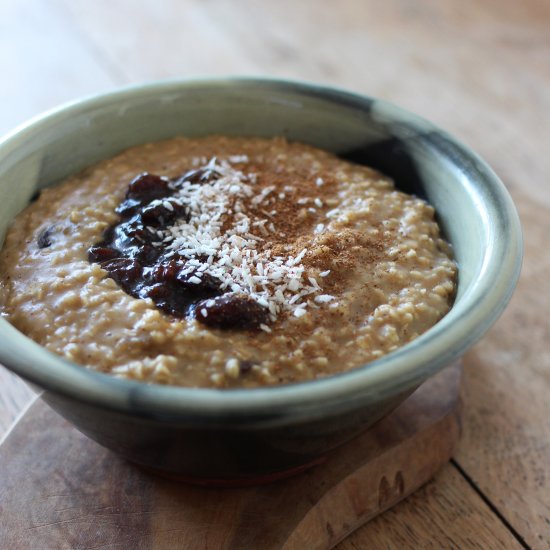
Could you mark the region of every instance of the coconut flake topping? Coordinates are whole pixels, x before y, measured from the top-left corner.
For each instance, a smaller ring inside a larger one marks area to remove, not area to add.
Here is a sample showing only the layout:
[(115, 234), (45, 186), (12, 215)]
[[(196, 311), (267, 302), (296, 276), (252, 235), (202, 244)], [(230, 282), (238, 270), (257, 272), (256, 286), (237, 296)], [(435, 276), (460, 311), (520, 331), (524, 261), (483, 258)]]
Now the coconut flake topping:
[[(235, 155), (226, 160), (211, 159), (201, 168), (213, 174), (206, 183), (195, 183), (185, 180), (174, 183), (176, 190), (171, 200), (187, 208), (189, 214), (188, 221), (178, 220), (176, 224), (163, 229), (160, 239), (169, 251), (168, 256), (185, 257), (187, 268), (183, 273), (191, 272), (209, 274), (221, 281), (221, 290), (244, 293), (269, 310), (270, 321), (275, 321), (280, 313), (288, 312), (298, 317), (305, 315), (309, 296), (318, 293), (322, 290), (316, 279), (308, 273), (302, 262), (307, 252), (306, 248), (293, 257), (273, 256), (270, 250), (260, 246), (270, 234), (279, 232), (273, 221), (255, 215), (252, 211), (260, 213), (274, 194), (275, 186), (259, 187), (256, 174), (245, 174), (230, 164), (248, 162), (247, 156)], [(320, 295), (320, 303), (328, 301), (326, 295)]]

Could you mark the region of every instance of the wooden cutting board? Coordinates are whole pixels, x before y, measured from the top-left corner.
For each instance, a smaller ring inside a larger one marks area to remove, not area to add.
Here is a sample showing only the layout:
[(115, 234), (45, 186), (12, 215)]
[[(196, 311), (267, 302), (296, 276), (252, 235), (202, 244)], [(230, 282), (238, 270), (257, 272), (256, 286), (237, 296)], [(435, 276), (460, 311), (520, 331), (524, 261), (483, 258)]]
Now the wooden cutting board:
[(13, 550), (42, 548), (61, 549), (107, 548), (112, 549), (281, 549), (294, 550), (331, 548), (364, 523), (395, 504), (429, 480), (452, 455), (460, 435), (460, 401), (459, 392), (461, 368), (458, 364), (444, 370), (424, 384), (395, 411), (361, 436), (329, 455), (325, 463), (295, 477), (268, 485), (235, 489), (219, 489), (190, 486), (155, 477), (125, 461), (81, 434), (40, 400), (36, 400), (0, 446), (0, 548)]

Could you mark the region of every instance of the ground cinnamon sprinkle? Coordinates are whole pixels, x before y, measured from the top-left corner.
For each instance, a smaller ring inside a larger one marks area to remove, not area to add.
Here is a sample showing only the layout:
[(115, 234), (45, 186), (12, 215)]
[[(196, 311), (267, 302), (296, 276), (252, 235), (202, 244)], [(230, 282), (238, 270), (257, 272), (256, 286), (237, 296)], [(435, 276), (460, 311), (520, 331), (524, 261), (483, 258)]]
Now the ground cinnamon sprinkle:
[(51, 350), (85, 366), (125, 378), (187, 386), (250, 387), (314, 379), (360, 366), (396, 349), (422, 334), (449, 310), (454, 295), (456, 267), (434, 221), (433, 208), (420, 199), (398, 192), (389, 179), (369, 168), (348, 163), (328, 153), (303, 144), (287, 143), (284, 139), (232, 138), (218, 136), (195, 139), (179, 138), (133, 148), (45, 192), (14, 223), (0, 257), (3, 311), (15, 326)]

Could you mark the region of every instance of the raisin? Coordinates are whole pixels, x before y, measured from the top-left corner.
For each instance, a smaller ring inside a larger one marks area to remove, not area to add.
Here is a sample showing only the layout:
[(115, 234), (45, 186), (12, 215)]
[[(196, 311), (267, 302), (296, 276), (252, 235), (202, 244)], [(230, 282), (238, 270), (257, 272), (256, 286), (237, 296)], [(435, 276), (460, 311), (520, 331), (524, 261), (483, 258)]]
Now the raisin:
[(133, 216), (138, 210), (143, 203), (139, 200), (131, 198), (128, 198), (121, 203), (115, 210), (115, 212), (124, 218), (128, 218)]
[(140, 292), (140, 297), (145, 298), (147, 297), (153, 300), (157, 308), (162, 310), (177, 317), (184, 317), (194, 301), (196, 297), (181, 289), (180, 289), (169, 283), (156, 283), (149, 286), (143, 286)]
[(149, 244), (143, 244), (143, 245), (130, 248), (127, 253), (127, 257), (138, 260), (142, 263), (146, 265), (151, 265), (155, 263), (161, 254), (161, 250)]
[(96, 245), (91, 247), (88, 251), (88, 258), (90, 262), (102, 262), (116, 258), (120, 256), (120, 253), (116, 250), (106, 246)]
[(185, 207), (173, 201), (163, 201), (156, 203), (147, 205), (142, 209), (140, 214), (144, 225), (156, 227), (164, 227), (170, 225), (178, 219), (186, 216), (187, 211)]
[(37, 238), (37, 244), (40, 249), (46, 248), (52, 246), (52, 237), (55, 231), (54, 226), (49, 226), (40, 232)]
[(136, 260), (122, 258), (118, 258), (103, 263), (102, 267), (108, 272), (110, 277), (118, 283), (128, 293), (136, 297), (138, 286), (143, 274), (143, 266)]
[(251, 371), (254, 366), (258, 364), (254, 362), (249, 360), (240, 360), (239, 363), (239, 370), (240, 374), (246, 374)]
[(157, 175), (144, 172), (133, 179), (130, 184), (126, 196), (127, 199), (136, 199), (143, 202), (149, 202), (156, 199), (164, 198), (172, 194), (172, 190), (167, 180)]
[(161, 301), (166, 301), (169, 297), (169, 290), (167, 286), (161, 283), (157, 283), (150, 286), (144, 287), (141, 293), (142, 297), (148, 297), (157, 303)]
[(267, 309), (250, 297), (245, 294), (233, 293), (227, 293), (218, 297), (198, 302), (194, 309), (195, 318), (202, 323), (211, 326), (221, 328), (258, 328), (260, 324), (267, 323), (269, 318)]
[(129, 221), (121, 224), (115, 227), (111, 238), (116, 248), (120, 250), (133, 246), (140, 246), (151, 241), (156, 235), (150, 233), (138, 219), (134, 218)]
[[(221, 281), (212, 275), (206, 273), (202, 273), (197, 270), (194, 270), (188, 273), (181, 273), (177, 275), (177, 281), (182, 287), (195, 292), (204, 294), (206, 296), (220, 294)], [(200, 282), (197, 282), (196, 279), (200, 279)]]
[(154, 266), (152, 270), (151, 275), (153, 281), (160, 283), (167, 282), (171, 282), (175, 281), (177, 276), (181, 269), (181, 267), (174, 258), (167, 261), (162, 262)]
[(192, 170), (186, 173), (177, 180), (176, 179), (176, 184), (181, 184), (185, 182), (205, 184), (220, 178), (221, 174), (213, 169), (201, 168), (200, 169)]

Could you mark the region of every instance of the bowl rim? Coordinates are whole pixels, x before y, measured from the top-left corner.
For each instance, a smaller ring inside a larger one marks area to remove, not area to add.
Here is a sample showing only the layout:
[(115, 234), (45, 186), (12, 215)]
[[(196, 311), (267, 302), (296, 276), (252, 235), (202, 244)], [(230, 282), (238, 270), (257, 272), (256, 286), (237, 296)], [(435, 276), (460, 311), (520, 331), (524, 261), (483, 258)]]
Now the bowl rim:
[[(209, 421), (221, 417), (245, 423), (259, 417), (276, 419), (316, 416), (325, 407), (353, 408), (368, 395), (396, 394), (410, 389), (455, 360), (480, 339), (501, 314), (510, 299), (520, 273), (523, 250), (522, 234), (518, 214), (506, 188), (489, 166), (474, 152), (453, 137), (425, 119), (384, 100), (318, 84), (278, 79), (249, 77), (226, 77), (206, 79), (172, 79), (136, 84), (69, 102), (37, 116), (17, 127), (0, 140), (0, 150), (14, 146), (49, 126), (62, 122), (66, 117), (132, 96), (154, 95), (201, 87), (215, 88), (252, 87), (295, 92), (366, 110), (375, 102), (398, 119), (403, 119), (444, 136), (463, 156), (474, 163), (484, 184), (483, 193), (469, 180), (463, 182), (473, 196), (484, 195), (480, 206), (487, 217), (485, 222), (492, 237), (491, 246), (487, 248), (482, 268), (482, 275), (446, 316), (424, 334), (393, 352), (365, 365), (321, 379), (271, 387), (224, 390), (168, 386), (121, 379), (84, 368), (46, 350), (19, 332), (6, 321), (0, 320), (11, 337), (8, 346), (0, 346), (0, 362), (17, 374), (49, 391), (93, 405), (146, 417), (173, 416)], [(490, 219), (496, 219), (505, 233), (496, 238)]]

